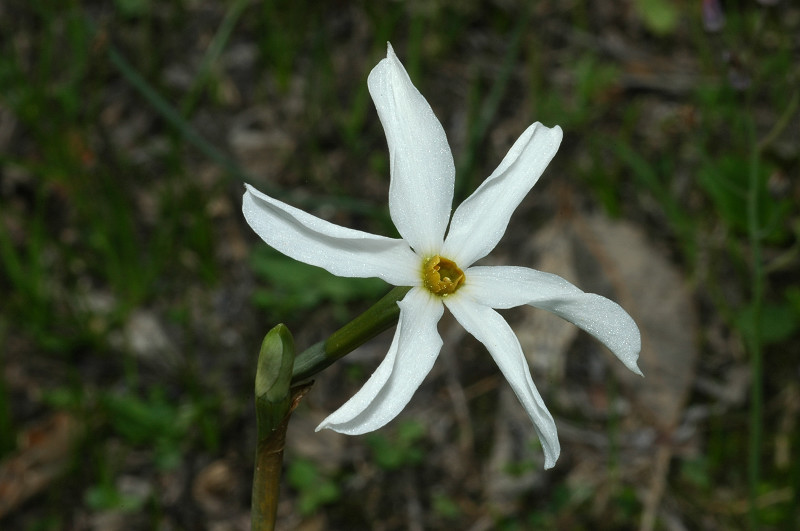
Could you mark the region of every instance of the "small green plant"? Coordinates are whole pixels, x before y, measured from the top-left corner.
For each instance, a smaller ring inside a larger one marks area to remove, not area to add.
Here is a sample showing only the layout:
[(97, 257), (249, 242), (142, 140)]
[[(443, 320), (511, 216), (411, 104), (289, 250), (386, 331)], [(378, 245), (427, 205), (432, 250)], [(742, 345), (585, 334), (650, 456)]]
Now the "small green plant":
[(113, 432), (130, 444), (154, 449), (156, 466), (164, 470), (174, 468), (180, 461), (183, 448), (188, 444), (192, 428), (204, 417), (208, 414), (207, 408), (204, 404), (184, 403), (175, 404), (167, 398), (160, 388), (154, 387), (147, 398), (143, 399), (131, 394), (105, 394), (99, 401)]
[(637, 0), (633, 2), (635, 10), (650, 31), (660, 36), (665, 36), (673, 33), (680, 19), (680, 13), (679, 9), (674, 3), (664, 0)]
[(93, 462), (96, 468), (97, 480), (84, 493), (84, 501), (91, 510), (102, 511), (112, 510), (133, 513), (139, 510), (146, 502), (147, 498), (146, 494), (135, 494), (122, 492), (118, 486), (115, 465), (117, 459), (111, 455), (107, 447), (106, 451), (99, 451), (100, 455)]
[(419, 464), (424, 458), (424, 452), (420, 444), (424, 437), (425, 429), (421, 423), (414, 421), (405, 421), (400, 423), (394, 437), (384, 435), (378, 432), (368, 434), (366, 440), (372, 451), (374, 459), (381, 468), (388, 471), (396, 470), (406, 466)]
[(322, 473), (313, 461), (306, 459), (296, 459), (289, 464), (287, 475), (288, 482), (299, 494), (299, 510), (301, 514), (308, 515), (313, 513), (322, 506), (335, 502), (341, 497), (340, 486)]
[(712, 479), (710, 475), (708, 459), (704, 456), (698, 456), (694, 458), (688, 458), (681, 462), (680, 471), (681, 478), (688, 483), (704, 491), (712, 486)]
[(457, 520), (462, 514), (461, 509), (455, 500), (443, 493), (434, 493), (432, 500), (433, 510), (439, 517), (445, 520)]
[(251, 257), (251, 265), (254, 271), (264, 282), (264, 287), (256, 289), (253, 295), (253, 301), (259, 306), (275, 313), (278, 319), (283, 319), (326, 303), (332, 303), (336, 314), (346, 315), (346, 304), (357, 300), (378, 298), (387, 288), (385, 283), (376, 279), (353, 279), (337, 277), (320, 268), (310, 266), (290, 259), (263, 245), (255, 248)]
[(96, 511), (111, 510), (118, 510), (126, 512), (134, 513), (141, 509), (147, 500), (137, 496), (124, 494), (113, 484), (102, 483), (91, 487), (86, 491), (85, 498), (85, 502), (91, 509)]
[[(708, 195), (714, 205), (714, 209), (730, 228), (738, 235), (746, 235), (748, 230), (748, 219), (741, 214), (747, 210), (749, 177), (747, 158), (737, 154), (728, 154), (706, 160), (697, 173), (698, 182)], [(792, 212), (792, 204), (788, 197), (780, 199), (759, 193), (758, 204), (760, 235), (765, 242), (780, 243), (791, 236), (786, 232), (789, 218)], [(776, 169), (762, 165), (757, 175), (758, 186), (765, 188), (769, 177)]]

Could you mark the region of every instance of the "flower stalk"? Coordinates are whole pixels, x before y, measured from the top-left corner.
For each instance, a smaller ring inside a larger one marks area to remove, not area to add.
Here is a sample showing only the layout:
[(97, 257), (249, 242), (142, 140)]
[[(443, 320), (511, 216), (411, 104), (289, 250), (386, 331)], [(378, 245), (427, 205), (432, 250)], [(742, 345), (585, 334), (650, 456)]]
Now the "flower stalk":
[(288, 423), (292, 412), (310, 387), (311, 383), (290, 386), (313, 376), (356, 348), (397, 323), (400, 312), (397, 302), (403, 298), (410, 288), (400, 287), (392, 290), (366, 311), (335, 332), (326, 340), (316, 343), (296, 357), (293, 337), (285, 325), (279, 324), (266, 335), (262, 343), (258, 361), (255, 384), (255, 398), (258, 440), (256, 452), (252, 497), (251, 522), (253, 531), (270, 531), (275, 529), (283, 453)]
[(298, 383), (311, 377), (326, 368), (339, 359), (384, 331), (397, 324), (400, 312), (397, 302), (403, 299), (410, 287), (396, 287), (367, 310), (335, 332), (327, 339), (314, 344), (296, 357), (292, 374), (292, 383)]
[(255, 399), (258, 439), (255, 458), (255, 466), (252, 493), (251, 526), (253, 531), (270, 531), (275, 529), (283, 452), (287, 427), (291, 413), (310, 386), (302, 386), (290, 388), (291, 375), (294, 361), (294, 343), (292, 335), (285, 325), (279, 324), (266, 335), (260, 350), (255, 381)]

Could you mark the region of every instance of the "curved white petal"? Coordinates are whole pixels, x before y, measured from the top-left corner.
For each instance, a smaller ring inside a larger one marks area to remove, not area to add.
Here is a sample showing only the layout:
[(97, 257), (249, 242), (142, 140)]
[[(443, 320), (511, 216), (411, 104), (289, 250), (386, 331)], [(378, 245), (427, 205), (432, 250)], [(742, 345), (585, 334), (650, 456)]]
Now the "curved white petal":
[(641, 336), (636, 324), (627, 312), (614, 302), (599, 295), (586, 293), (559, 276), (523, 267), (503, 266), (472, 267), (465, 272), (466, 282), (460, 289), (476, 300), (493, 308), (510, 308), (525, 304), (547, 310), (571, 322), (595, 337), (605, 345), (633, 372), (642, 375), (636, 363), (641, 349)]
[(419, 270), (420, 260), (403, 240), (374, 235), (336, 225), (299, 210), (262, 193), (250, 185), (246, 185), (242, 210), (249, 225), (267, 244), (284, 254), (299, 261), (323, 268), (336, 275), (346, 277), (378, 277), (393, 285), (412, 286), (421, 284)]
[(516, 335), (504, 319), (496, 311), (473, 300), (467, 296), (455, 296), (444, 299), (445, 304), (462, 326), (486, 347), (532, 420), (544, 450), (546, 469), (553, 467), (560, 453), (560, 445), (554, 420), (545, 405), (533, 382), (527, 363)]
[(513, 145), (497, 169), (455, 210), (441, 254), (453, 260), (463, 269), (485, 256), (495, 247), (504, 234), (512, 214), (539, 178), (555, 154), (562, 139), (561, 127), (548, 128), (537, 122), (530, 126)]
[(391, 181), (389, 196), (390, 213), (396, 227), (404, 239), (422, 256), (436, 254), (441, 247), (452, 205), (455, 170), (452, 154), (443, 129), (428, 103), (412, 83), (406, 71), (389, 44), (387, 55), (371, 72), (368, 78), (368, 87), (375, 104), (386, 135), (390, 154)]
[(316, 430), (327, 428), (342, 433), (353, 435), (365, 433), (376, 430), (395, 418), (406, 405), (431, 369), (441, 349), (442, 341), (437, 329), (437, 324), (443, 313), (444, 308), (440, 299), (432, 295), (425, 288), (412, 288), (399, 304), (401, 310), (397, 329), (391, 346), (385, 358), (364, 386), (342, 406), (323, 421)]

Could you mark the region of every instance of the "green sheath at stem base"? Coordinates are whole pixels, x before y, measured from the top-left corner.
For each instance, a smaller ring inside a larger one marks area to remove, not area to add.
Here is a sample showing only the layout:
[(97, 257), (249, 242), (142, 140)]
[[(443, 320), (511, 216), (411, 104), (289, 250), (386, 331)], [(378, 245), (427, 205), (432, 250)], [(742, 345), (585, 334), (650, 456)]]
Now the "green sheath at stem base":
[(255, 386), (258, 440), (256, 452), (252, 494), (251, 523), (252, 531), (271, 531), (275, 529), (283, 453), (287, 427), (291, 413), (310, 387), (310, 383), (289, 388), (291, 384), (308, 379), (367, 341), (397, 323), (400, 311), (398, 303), (411, 288), (402, 287), (393, 289), (368, 310), (334, 333), (326, 340), (311, 346), (298, 356), (294, 357), (294, 341), (287, 327), (280, 323), (266, 335), (259, 355)]
[(255, 458), (255, 466), (252, 492), (251, 527), (253, 531), (271, 531), (275, 528), (283, 452), (287, 426), (291, 413), (310, 386), (289, 389), (294, 359), (294, 341), (287, 327), (280, 323), (268, 333), (263, 341), (258, 361), (255, 384), (255, 402), (257, 421), (258, 440)]
[(288, 410), (280, 424), (266, 437), (258, 440), (255, 459), (254, 479), (252, 493), (251, 526), (252, 531), (271, 531), (275, 529), (282, 463), (286, 432), (291, 414), (303, 396), (307, 393), (312, 385), (308, 384), (292, 388), (290, 401)]

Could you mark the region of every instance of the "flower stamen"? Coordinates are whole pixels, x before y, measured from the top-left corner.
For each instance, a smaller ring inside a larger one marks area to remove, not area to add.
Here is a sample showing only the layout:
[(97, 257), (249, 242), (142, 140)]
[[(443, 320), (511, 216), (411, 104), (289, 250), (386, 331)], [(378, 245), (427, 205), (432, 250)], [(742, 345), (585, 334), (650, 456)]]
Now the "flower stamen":
[(423, 268), (423, 281), (426, 288), (431, 292), (436, 295), (444, 297), (453, 293), (464, 283), (465, 276), (462, 270), (452, 260), (436, 255), (424, 261)]

